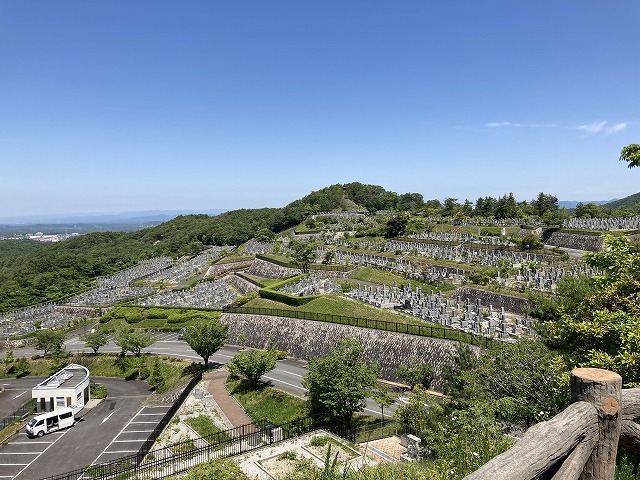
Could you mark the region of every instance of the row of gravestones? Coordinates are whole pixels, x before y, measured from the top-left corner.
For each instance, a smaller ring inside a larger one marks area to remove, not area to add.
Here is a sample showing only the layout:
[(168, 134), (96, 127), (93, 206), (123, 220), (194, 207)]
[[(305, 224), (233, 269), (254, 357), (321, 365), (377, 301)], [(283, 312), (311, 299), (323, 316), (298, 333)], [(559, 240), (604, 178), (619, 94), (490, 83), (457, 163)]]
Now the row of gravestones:
[(238, 270), (245, 269), (251, 266), (252, 260), (248, 260), (250, 261), (230, 262), (231, 263), (215, 264), (211, 265), (207, 270), (203, 278), (215, 278), (227, 273)]
[(297, 282), (285, 285), (280, 291), (293, 295), (304, 296), (323, 294), (337, 293), (342, 291), (342, 289), (335, 279), (325, 274), (313, 273), (308, 276), (303, 278)]
[(93, 315), (93, 309), (78, 307), (59, 306), (53, 303), (33, 307), (0, 315), (0, 337), (5, 338), (13, 336), (23, 335), (34, 331), (36, 323), (40, 324), (42, 328), (49, 328), (65, 326), (79, 321)]
[(455, 233), (451, 232), (445, 233), (428, 232), (430, 233), (414, 234), (409, 235), (409, 238), (420, 240), (430, 241), (451, 242), (460, 244), (461, 243), (465, 243), (480, 244), (496, 246), (509, 246), (513, 243), (507, 238), (495, 236), (485, 236), (466, 234)]
[(217, 247), (211, 247), (195, 256), (191, 258), (187, 258), (179, 261), (169, 269), (165, 269), (147, 278), (151, 282), (156, 282), (173, 283), (177, 284), (186, 280), (202, 270), (214, 261), (220, 258), (222, 253), (234, 248), (228, 246)]
[(230, 285), (225, 278), (213, 281), (207, 281), (199, 282), (191, 288), (182, 290), (173, 290), (149, 296), (137, 302), (138, 305), (147, 306), (173, 306), (203, 308), (222, 308), (232, 303), (240, 294), (237, 290)]
[(394, 308), (405, 312), (429, 322), (475, 335), (496, 337), (502, 339), (511, 339), (532, 335), (531, 324), (527, 316), (516, 315), (509, 319), (505, 314), (505, 308), (501, 306), (499, 311), (494, 310), (491, 303), (485, 308), (478, 297), (474, 303), (471, 298), (460, 295), (449, 298), (444, 297), (440, 291), (438, 294), (422, 292), (420, 288), (402, 287), (373, 287), (366, 285), (360, 285), (347, 294), (352, 298), (380, 308)]
[(635, 216), (633, 217), (599, 218), (572, 218), (563, 221), (563, 227), (568, 228), (580, 229), (601, 230), (605, 231), (614, 230), (633, 230), (640, 229), (640, 216)]
[(259, 259), (255, 259), (252, 263), (250, 268), (247, 271), (248, 274), (264, 278), (279, 279), (288, 278), (302, 273), (300, 269), (284, 267), (280, 265)]

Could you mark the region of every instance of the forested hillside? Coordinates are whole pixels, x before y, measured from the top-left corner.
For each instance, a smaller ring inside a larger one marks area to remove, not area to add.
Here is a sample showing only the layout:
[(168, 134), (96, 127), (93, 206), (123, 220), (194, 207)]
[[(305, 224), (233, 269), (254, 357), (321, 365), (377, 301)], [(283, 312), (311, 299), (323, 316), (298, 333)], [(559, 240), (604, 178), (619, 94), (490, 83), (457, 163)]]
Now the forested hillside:
[(606, 204), (603, 206), (612, 209), (627, 208), (638, 209), (640, 206), (640, 192), (635, 194), (634, 194), (618, 200)]
[(312, 193), (281, 208), (244, 209), (227, 212), (217, 216), (199, 215), (179, 216), (158, 226), (129, 233), (92, 233), (54, 244), (47, 244), (25, 241), (0, 241), (0, 313), (36, 304), (57, 300), (90, 286), (95, 278), (108, 275), (134, 265), (140, 260), (160, 256), (176, 257), (194, 254), (211, 245), (239, 245), (253, 237), (258, 230), (266, 228), (276, 233), (299, 223), (311, 213), (336, 209), (346, 202), (351, 205), (355, 203), (367, 210), (388, 209), (422, 205), (422, 196), (418, 194), (398, 195), (381, 187), (354, 183), (346, 185), (334, 185)]

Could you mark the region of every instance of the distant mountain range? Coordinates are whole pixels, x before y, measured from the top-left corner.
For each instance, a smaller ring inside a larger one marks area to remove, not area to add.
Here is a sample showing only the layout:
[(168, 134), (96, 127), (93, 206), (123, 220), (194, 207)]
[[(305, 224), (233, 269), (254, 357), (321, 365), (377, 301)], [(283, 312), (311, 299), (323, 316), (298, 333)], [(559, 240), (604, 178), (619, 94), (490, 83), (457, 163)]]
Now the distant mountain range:
[(559, 207), (564, 208), (570, 209), (576, 207), (578, 203), (588, 204), (589, 203), (593, 203), (599, 205), (603, 205), (612, 202), (616, 201), (618, 199), (613, 199), (611, 200), (584, 200), (580, 201), (572, 200), (564, 200), (558, 201)]
[(75, 224), (101, 224), (105, 225), (116, 224), (120, 225), (129, 224), (135, 225), (146, 224), (157, 224), (165, 222), (174, 218), (180, 215), (203, 214), (214, 216), (229, 211), (224, 209), (212, 209), (203, 211), (183, 210), (154, 210), (108, 213), (55, 214), (26, 216), (4, 217), (0, 217), (0, 224), (7, 225), (45, 225), (62, 224), (68, 225)]

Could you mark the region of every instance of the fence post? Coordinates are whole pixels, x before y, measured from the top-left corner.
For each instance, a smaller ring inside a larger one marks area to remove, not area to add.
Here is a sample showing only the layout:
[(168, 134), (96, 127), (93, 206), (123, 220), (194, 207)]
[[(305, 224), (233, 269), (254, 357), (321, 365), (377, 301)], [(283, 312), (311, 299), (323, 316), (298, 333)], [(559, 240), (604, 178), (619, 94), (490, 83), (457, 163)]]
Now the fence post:
[(613, 480), (615, 471), (616, 459), (622, 419), (621, 410), (621, 399), (622, 379), (620, 375), (611, 371), (594, 368), (576, 368), (571, 373), (571, 402), (584, 401), (593, 404), (598, 413), (599, 439), (580, 476), (580, 480)]

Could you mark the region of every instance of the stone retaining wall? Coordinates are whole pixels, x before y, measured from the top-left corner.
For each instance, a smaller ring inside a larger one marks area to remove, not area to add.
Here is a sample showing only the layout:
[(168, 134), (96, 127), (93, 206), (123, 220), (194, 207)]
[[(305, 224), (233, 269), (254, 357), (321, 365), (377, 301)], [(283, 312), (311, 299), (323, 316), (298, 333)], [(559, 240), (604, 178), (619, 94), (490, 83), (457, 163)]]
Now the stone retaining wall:
[[(399, 365), (406, 365), (410, 358), (416, 358), (434, 366), (435, 373), (432, 388), (441, 389), (441, 373), (444, 366), (450, 362), (451, 354), (455, 354), (457, 342), (427, 337), (423, 337), (314, 321), (280, 317), (225, 313), (220, 318), (221, 322), (229, 324), (229, 342), (234, 343), (240, 334), (248, 338), (246, 345), (257, 348), (268, 348), (270, 344), (296, 357), (306, 359), (326, 356), (341, 338), (351, 337), (365, 347), (364, 357), (367, 362), (378, 361), (381, 367), (383, 379), (396, 380), (395, 371)], [(476, 353), (479, 348), (471, 346)]]
[(557, 232), (544, 232), (543, 237), (545, 244), (555, 246), (588, 251), (598, 251), (602, 250), (604, 243), (603, 236), (598, 236), (582, 235), (569, 233)]

